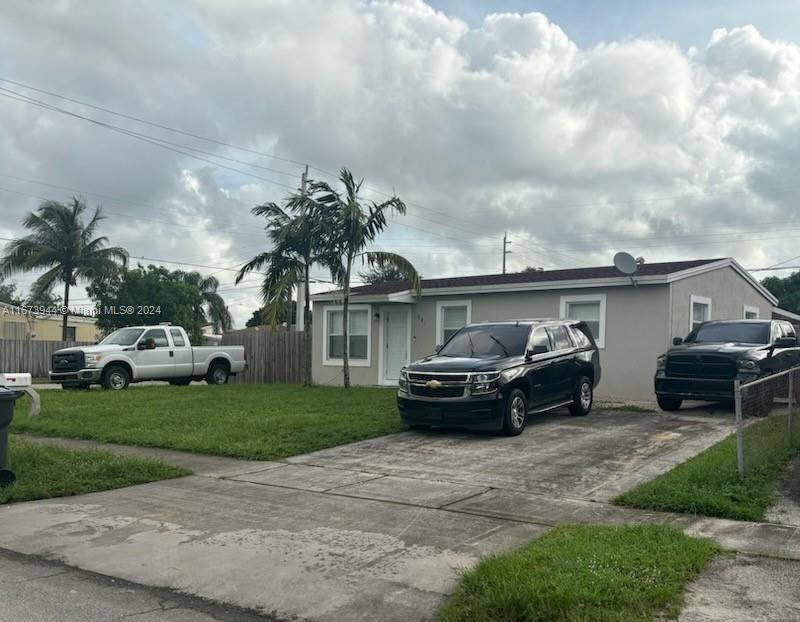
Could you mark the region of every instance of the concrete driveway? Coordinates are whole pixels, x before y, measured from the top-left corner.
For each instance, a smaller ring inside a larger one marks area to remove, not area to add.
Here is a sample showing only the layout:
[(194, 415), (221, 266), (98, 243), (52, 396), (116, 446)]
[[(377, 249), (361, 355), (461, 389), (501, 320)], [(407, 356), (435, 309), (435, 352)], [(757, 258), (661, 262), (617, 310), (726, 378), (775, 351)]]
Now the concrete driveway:
[[(457, 580), (458, 571), (475, 563), (481, 556), (518, 546), (561, 522), (660, 520), (664, 518), (598, 503), (682, 461), (731, 432), (730, 416), (692, 413), (674, 415), (607, 411), (580, 418), (558, 413), (538, 418), (517, 438), (451, 432), (403, 433), (296, 457), (284, 462), (252, 462), (194, 456), (159, 450), (128, 450), (180, 462), (195, 471), (191, 477), (70, 498), (0, 507), (0, 547), (62, 561), (80, 568), (150, 586), (168, 588), (284, 618), (322, 620), (428, 620)], [(788, 531), (775, 536), (787, 540), (796, 536)]]

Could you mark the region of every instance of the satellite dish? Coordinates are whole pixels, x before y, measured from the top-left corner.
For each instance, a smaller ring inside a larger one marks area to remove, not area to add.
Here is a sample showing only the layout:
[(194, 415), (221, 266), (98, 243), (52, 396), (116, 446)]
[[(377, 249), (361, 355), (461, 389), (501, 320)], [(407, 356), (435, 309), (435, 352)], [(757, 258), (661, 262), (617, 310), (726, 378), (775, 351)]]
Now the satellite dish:
[(640, 264), (633, 256), (625, 252), (619, 252), (614, 255), (613, 262), (615, 267), (624, 274), (630, 276), (637, 272)]

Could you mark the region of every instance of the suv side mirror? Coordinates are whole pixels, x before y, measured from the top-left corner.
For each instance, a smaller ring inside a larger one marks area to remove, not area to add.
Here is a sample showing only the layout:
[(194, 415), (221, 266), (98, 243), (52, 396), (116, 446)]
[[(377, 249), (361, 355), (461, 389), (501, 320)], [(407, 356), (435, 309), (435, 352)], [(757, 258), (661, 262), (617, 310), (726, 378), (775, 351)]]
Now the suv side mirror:
[(546, 345), (537, 345), (532, 348), (528, 348), (526, 352), (526, 357), (530, 358), (531, 357), (539, 354), (543, 354), (549, 351)]
[(797, 339), (794, 337), (790, 337), (784, 336), (782, 337), (778, 337), (775, 339), (774, 346), (777, 348), (784, 348), (795, 347), (797, 344)]
[(674, 337), (672, 341), (672, 344), (675, 346), (680, 345), (683, 343), (683, 339), (680, 337)]
[(156, 348), (156, 344), (154, 339), (141, 340), (137, 345), (137, 350), (147, 350)]

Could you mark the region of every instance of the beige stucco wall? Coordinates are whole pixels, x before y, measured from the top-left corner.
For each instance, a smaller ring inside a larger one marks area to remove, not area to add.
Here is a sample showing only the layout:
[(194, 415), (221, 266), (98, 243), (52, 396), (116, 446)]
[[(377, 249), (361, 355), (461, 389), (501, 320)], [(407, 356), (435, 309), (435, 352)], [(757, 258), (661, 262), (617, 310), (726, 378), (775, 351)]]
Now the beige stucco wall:
[[(16, 310), (3, 307), (0, 311), (0, 339), (6, 335), (5, 323), (24, 323), (25, 336), (34, 340), (61, 340), (62, 334), (61, 318), (35, 318)], [(97, 339), (99, 332), (94, 322), (88, 322), (82, 319), (72, 318), (68, 320), (68, 326), (75, 327), (76, 341), (92, 342)]]
[(672, 284), (672, 304), (671, 337), (685, 337), (690, 329), (691, 295), (699, 296), (711, 299), (711, 319), (740, 319), (744, 317), (744, 305), (759, 307), (759, 319), (771, 319), (773, 304), (730, 266), (677, 281)]
[[(411, 306), (411, 361), (419, 359), (433, 352), (436, 341), (436, 302), (444, 300), (471, 300), (471, 322), (544, 317), (555, 318), (559, 316), (561, 296), (596, 294), (606, 294), (606, 326), (605, 345), (601, 352), (602, 380), (597, 392), (597, 396), (630, 399), (652, 399), (652, 379), (656, 356), (665, 350), (668, 342), (669, 310), (669, 288), (666, 284), (637, 287), (590, 288), (534, 292), (517, 292), (443, 296), (427, 296)], [(374, 385), (379, 383), (380, 321), (374, 317), (384, 306), (371, 305), (371, 367), (351, 367), (351, 379), (354, 384)], [(323, 341), (323, 321), (315, 321), (313, 328), (314, 353), (312, 370), (314, 382), (321, 384), (341, 384), (341, 367), (322, 366), (322, 345)], [(321, 318), (326, 304), (316, 300), (314, 304), (314, 318)]]

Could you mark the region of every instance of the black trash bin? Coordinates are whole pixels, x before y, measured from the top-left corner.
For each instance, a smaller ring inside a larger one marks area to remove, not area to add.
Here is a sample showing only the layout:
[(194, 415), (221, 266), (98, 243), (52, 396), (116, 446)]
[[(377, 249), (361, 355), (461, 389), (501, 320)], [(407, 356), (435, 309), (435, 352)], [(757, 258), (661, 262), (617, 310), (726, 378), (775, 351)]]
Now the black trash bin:
[(14, 472), (7, 468), (8, 442), (8, 429), (13, 419), (16, 400), (24, 394), (20, 391), (15, 391), (0, 387), (0, 487), (4, 487), (9, 485), (14, 482), (16, 478)]

